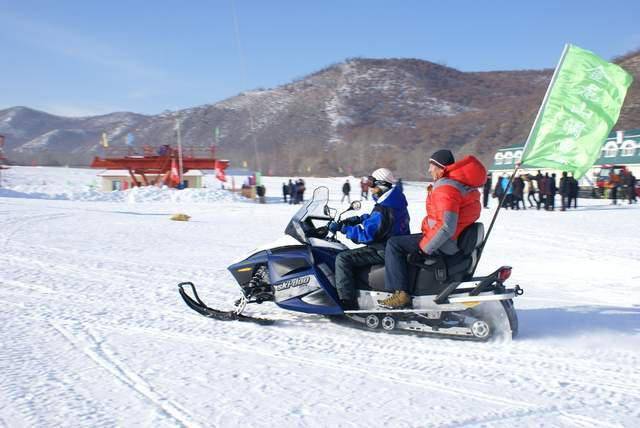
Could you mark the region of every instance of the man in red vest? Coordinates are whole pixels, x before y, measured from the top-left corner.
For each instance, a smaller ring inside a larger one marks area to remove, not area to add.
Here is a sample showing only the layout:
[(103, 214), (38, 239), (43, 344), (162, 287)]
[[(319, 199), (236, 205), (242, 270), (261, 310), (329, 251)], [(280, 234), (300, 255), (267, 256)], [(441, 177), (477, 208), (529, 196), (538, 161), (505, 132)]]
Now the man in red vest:
[(487, 170), (478, 159), (469, 155), (456, 163), (450, 150), (437, 150), (429, 160), (429, 172), (434, 181), (427, 194), (426, 205), (427, 214), (422, 223), (422, 233), (395, 237), (389, 239), (385, 252), (385, 278), (386, 290), (395, 292), (389, 298), (379, 301), (381, 305), (392, 309), (410, 306), (408, 271), (406, 258), (408, 254), (419, 252), (427, 256), (439, 254), (452, 256), (458, 252), (457, 239), (461, 232), (479, 218), (482, 208), (480, 201), (480, 192), (476, 189), (483, 185), (487, 176)]

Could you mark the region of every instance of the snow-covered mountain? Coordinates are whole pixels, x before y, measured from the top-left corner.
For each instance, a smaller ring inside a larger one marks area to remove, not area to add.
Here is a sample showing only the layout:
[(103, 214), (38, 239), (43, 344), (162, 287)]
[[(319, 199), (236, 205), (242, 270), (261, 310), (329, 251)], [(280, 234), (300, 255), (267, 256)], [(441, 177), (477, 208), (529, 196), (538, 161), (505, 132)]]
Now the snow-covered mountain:
[[(355, 58), (329, 67), (277, 88), (248, 91), (217, 103), (151, 116), (128, 113), (115, 113), (96, 117), (64, 118), (21, 107), (0, 110), (0, 134), (7, 136), (6, 151), (11, 162), (27, 164), (32, 163), (86, 165), (100, 151), (99, 140), (102, 132), (107, 132), (112, 145), (125, 145), (126, 133), (134, 133), (136, 144), (161, 145), (175, 143), (175, 119), (181, 117), (184, 145), (208, 146), (214, 142), (214, 128), (219, 127), (219, 154), (237, 164), (245, 161), (269, 174), (308, 174), (365, 173), (374, 164), (381, 163), (402, 170), (405, 177), (418, 178), (423, 171), (425, 155), (440, 147), (448, 147), (460, 153), (471, 152), (489, 160), (496, 147), (523, 140), (527, 134), (550, 78), (551, 70), (484, 72), (462, 72), (442, 65), (415, 59), (373, 59)], [(640, 119), (638, 84), (633, 84), (619, 126), (636, 127)], [(620, 59), (621, 64), (640, 77), (640, 54), (636, 52)]]

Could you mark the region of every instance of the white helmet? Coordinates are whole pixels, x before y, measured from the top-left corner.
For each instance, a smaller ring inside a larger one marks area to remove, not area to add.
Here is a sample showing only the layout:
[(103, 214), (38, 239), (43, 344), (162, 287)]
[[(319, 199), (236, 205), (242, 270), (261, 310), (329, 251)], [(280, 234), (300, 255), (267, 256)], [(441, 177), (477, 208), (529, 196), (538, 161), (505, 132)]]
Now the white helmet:
[(372, 177), (376, 179), (374, 180), (386, 182), (392, 185), (395, 183), (395, 179), (392, 173), (389, 169), (385, 168), (379, 168), (372, 173)]

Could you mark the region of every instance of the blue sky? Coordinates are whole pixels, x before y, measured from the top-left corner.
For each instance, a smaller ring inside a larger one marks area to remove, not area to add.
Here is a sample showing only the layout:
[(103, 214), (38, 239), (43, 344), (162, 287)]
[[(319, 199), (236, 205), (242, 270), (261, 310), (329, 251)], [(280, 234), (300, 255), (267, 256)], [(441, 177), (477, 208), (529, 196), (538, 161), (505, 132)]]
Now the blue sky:
[(0, 36), (2, 59), (0, 69), (0, 108), (23, 105), (57, 114), (74, 116), (126, 111), (150, 114), (216, 102), (248, 89), (275, 87), (349, 57), (398, 58), (417, 58), (441, 63), (465, 71), (507, 70), (553, 68), (566, 41), (590, 50), (608, 59), (640, 47), (640, 1), (514, 1), (383, 1), (379, 0), (269, 1), (224, 0), (198, 1), (63, 1), (0, 1)]

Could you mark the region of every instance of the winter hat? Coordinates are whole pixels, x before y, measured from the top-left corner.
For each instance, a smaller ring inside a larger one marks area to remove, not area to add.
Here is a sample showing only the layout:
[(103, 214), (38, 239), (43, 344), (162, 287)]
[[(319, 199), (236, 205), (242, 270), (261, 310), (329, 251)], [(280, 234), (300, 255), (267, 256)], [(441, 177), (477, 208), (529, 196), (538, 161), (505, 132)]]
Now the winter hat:
[(369, 178), (370, 185), (373, 187), (376, 187), (382, 190), (382, 193), (384, 193), (392, 188), (395, 179), (392, 173), (389, 169), (385, 168), (380, 168), (375, 170)]
[(374, 177), (376, 181), (383, 181), (392, 184), (396, 181), (392, 173), (389, 169), (385, 168), (379, 168), (372, 173), (372, 177)]
[(442, 149), (437, 151), (433, 154), (429, 160), (429, 162), (434, 164), (439, 167), (444, 169), (445, 167), (454, 163), (455, 162), (454, 157), (451, 151), (446, 149)]

